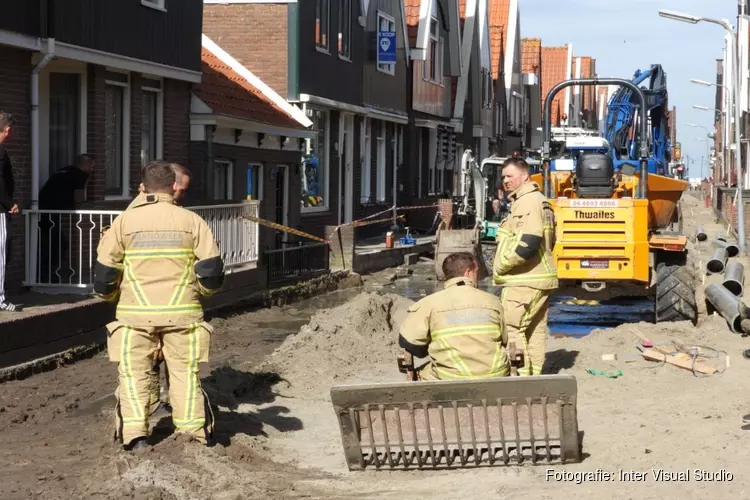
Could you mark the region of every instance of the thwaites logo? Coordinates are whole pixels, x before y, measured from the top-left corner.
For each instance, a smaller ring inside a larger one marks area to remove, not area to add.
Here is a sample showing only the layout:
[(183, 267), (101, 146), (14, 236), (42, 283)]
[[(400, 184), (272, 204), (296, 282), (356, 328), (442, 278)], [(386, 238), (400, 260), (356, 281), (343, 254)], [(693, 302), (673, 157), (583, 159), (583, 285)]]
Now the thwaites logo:
[(603, 210), (575, 210), (575, 219), (596, 220), (608, 220), (615, 219), (615, 212), (611, 211)]

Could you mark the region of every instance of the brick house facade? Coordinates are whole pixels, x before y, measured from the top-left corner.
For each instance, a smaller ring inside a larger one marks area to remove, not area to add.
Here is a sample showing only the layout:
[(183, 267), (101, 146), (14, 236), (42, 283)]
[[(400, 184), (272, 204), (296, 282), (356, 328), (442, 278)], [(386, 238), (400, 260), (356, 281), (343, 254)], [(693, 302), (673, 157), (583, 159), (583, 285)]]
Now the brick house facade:
[[(56, 12), (45, 26), (35, 21), (40, 15), (39, 4), (8, 6), (0, 23), (0, 110), (13, 113), (16, 124), (6, 145), (10, 154), (16, 183), (15, 198), (25, 213), (13, 219), (12, 252), (5, 284), (13, 297), (27, 279), (25, 254), (26, 226), (36, 227), (38, 191), (55, 170), (73, 163), (80, 153), (96, 155), (97, 165), (86, 187), (86, 201), (79, 209), (121, 209), (128, 203), (137, 189), (143, 162), (161, 157), (187, 165), (190, 127), (188, 117), (191, 85), (200, 81), (200, 52), (194, 52), (192, 40), (200, 40), (203, 4), (198, 0), (186, 0), (164, 8), (158, 3), (122, 2), (102, 16), (102, 5), (90, 0), (77, 0), (64, 12)], [(155, 31), (153, 38), (134, 37), (133, 32)], [(28, 236), (34, 246), (39, 236), (33, 230)], [(74, 27), (82, 23), (93, 28), (84, 32)], [(32, 101), (35, 94), (38, 98), (37, 107)]]
[[(208, 37), (204, 36), (202, 55), (203, 81), (194, 87), (191, 107), (190, 160), (191, 169), (204, 173), (202, 187), (194, 193), (211, 200), (261, 200), (259, 218), (288, 226), (299, 227), (300, 221), (299, 197), (301, 177), (301, 153), (304, 141), (312, 136), (309, 126), (313, 124), (298, 107), (290, 104), (281, 96)], [(295, 237), (262, 226), (259, 230), (259, 250), (282, 248), (282, 241), (292, 241)]]
[[(406, 39), (403, 27), (403, 8), (400, 0), (378, 0), (369, 2), (320, 0), (305, 2), (273, 2), (253, 3), (206, 0), (204, 4), (204, 33), (286, 99), (303, 109), (313, 123), (314, 136), (306, 141), (302, 155), (317, 162), (320, 168), (312, 169), (308, 163), (300, 179), (315, 187), (295, 202), (300, 204), (299, 229), (318, 236), (325, 236), (325, 226), (349, 222), (392, 206), (394, 192), (399, 195), (398, 184), (394, 183), (394, 172), (399, 172), (397, 166), (404, 163), (404, 139), (408, 118), (406, 91), (408, 61), (406, 57)], [(375, 47), (379, 27), (391, 30), (396, 41), (396, 62), (378, 66)]]

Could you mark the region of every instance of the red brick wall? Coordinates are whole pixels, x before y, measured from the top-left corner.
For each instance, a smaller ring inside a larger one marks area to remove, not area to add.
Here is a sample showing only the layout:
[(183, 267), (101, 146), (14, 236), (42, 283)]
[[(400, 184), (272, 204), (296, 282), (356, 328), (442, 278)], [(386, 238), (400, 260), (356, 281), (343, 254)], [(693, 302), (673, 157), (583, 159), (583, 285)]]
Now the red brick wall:
[[(190, 133), (189, 113), (190, 109), (191, 83), (166, 79), (163, 81), (164, 95), (164, 122), (163, 145), (163, 158), (168, 161), (179, 163), (187, 167), (189, 159)], [(140, 141), (138, 149), (140, 152)]]
[(87, 153), (94, 154), (97, 159), (97, 167), (92, 174), (87, 187), (87, 197), (89, 201), (104, 200), (105, 184), (105, 176), (104, 172), (105, 158), (105, 92), (106, 86), (105, 67), (89, 64), (87, 70)]
[[(735, 190), (726, 191), (722, 189), (718, 189), (718, 194), (721, 198), (721, 205), (720, 214), (725, 224), (729, 224), (731, 227), (732, 233), (737, 234), (737, 207), (733, 205), (735, 198)], [(744, 222), (746, 238), (750, 235), (750, 201), (746, 193), (744, 197)], [(716, 206), (715, 201), (713, 206)]]
[(205, 34), (282, 96), (287, 96), (287, 64), (288, 60), (287, 45), (288, 23), (287, 4), (237, 4), (225, 5), (212, 4), (204, 5), (203, 30)]
[[(30, 92), (31, 52), (13, 49), (0, 46), (0, 110), (12, 113), (16, 121), (12, 134), (5, 144), (11, 159), (15, 184), (14, 198), (25, 208), (30, 206), (31, 165)], [(5, 287), (11, 293), (19, 289), (24, 276), (25, 263), (24, 258), (24, 216), (14, 216), (13, 220), (11, 260), (6, 267)]]

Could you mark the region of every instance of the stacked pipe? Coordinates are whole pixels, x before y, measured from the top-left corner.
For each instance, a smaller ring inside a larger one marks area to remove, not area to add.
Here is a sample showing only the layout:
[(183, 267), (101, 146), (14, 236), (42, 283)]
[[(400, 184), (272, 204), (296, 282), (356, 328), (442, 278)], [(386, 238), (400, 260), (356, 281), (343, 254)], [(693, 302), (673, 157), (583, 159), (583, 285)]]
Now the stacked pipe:
[[(727, 321), (732, 332), (739, 334), (750, 334), (750, 308), (743, 303), (742, 298), (744, 291), (744, 265), (734, 260), (728, 261), (732, 257), (739, 255), (739, 246), (730, 242), (721, 233), (714, 241), (714, 245), (717, 247), (712, 257), (706, 265), (706, 269), (709, 274), (723, 274), (722, 282), (709, 285), (705, 291), (709, 314), (716, 311)], [(705, 238), (705, 232), (699, 227), (696, 233), (696, 238), (701, 241), (701, 233)]]

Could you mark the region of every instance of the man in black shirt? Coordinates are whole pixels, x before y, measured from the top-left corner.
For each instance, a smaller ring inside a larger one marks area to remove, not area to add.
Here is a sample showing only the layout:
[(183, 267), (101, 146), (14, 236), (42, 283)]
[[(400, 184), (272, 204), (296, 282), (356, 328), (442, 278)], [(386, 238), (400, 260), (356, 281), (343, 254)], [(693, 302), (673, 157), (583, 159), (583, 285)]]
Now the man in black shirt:
[(86, 184), (95, 164), (94, 155), (82, 154), (77, 159), (76, 165), (70, 165), (56, 171), (48, 180), (41, 189), (39, 195), (39, 209), (46, 210), (75, 210), (77, 205), (84, 201), (84, 196)]
[[(78, 204), (84, 201), (86, 184), (94, 167), (95, 161), (93, 155), (83, 154), (77, 158), (76, 165), (70, 165), (56, 171), (47, 181), (39, 192), (39, 210), (72, 211), (77, 209)], [(70, 226), (75, 228), (76, 218), (69, 214), (43, 214), (40, 218), (40, 261), (39, 278), (42, 283), (57, 283), (63, 276), (67, 277), (75, 266), (66, 265), (64, 257), (67, 256), (69, 243), (66, 233)]]
[(5, 295), (5, 279), (7, 263), (10, 259), (11, 229), (11, 216), (21, 213), (18, 204), (13, 200), (14, 190), (14, 181), (11, 162), (8, 154), (3, 144), (10, 135), (14, 120), (10, 113), (0, 111), (0, 312), (19, 310), (17, 306), (7, 301)]

